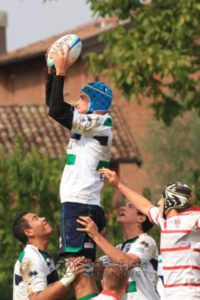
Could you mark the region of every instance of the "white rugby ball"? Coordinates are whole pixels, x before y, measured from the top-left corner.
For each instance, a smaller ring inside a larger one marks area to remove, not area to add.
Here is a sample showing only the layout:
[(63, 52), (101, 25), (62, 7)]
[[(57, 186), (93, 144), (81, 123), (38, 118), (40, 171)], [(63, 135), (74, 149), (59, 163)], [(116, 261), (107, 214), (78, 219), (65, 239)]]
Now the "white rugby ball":
[(55, 63), (52, 57), (52, 54), (56, 53), (60, 47), (61, 44), (63, 51), (65, 51), (67, 44), (69, 47), (69, 53), (68, 60), (69, 64), (73, 64), (78, 58), (81, 52), (82, 48), (82, 44), (81, 40), (78, 35), (74, 34), (69, 34), (61, 37), (53, 43), (48, 52), (47, 57), (47, 65), (48, 67), (52, 67), (56, 64)]

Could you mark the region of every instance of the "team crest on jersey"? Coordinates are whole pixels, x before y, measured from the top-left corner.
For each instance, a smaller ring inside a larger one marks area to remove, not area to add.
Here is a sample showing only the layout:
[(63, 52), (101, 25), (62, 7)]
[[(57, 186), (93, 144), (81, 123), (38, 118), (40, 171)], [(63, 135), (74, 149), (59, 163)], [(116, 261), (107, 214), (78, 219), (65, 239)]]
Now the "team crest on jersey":
[(175, 222), (175, 226), (177, 229), (180, 225), (180, 219), (178, 217), (176, 220), (175, 218), (174, 224)]

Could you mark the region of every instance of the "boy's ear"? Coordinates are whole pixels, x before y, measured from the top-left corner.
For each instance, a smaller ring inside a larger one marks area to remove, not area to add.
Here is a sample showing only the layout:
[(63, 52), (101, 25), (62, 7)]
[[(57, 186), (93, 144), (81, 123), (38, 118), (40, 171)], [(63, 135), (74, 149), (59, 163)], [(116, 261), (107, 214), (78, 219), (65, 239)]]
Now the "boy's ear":
[(144, 221), (148, 218), (144, 215), (138, 215), (137, 218), (138, 222), (142, 224), (144, 222), (146, 222)]
[(24, 228), (24, 233), (27, 237), (31, 237), (33, 235), (32, 230), (32, 228), (26, 228), (25, 230)]

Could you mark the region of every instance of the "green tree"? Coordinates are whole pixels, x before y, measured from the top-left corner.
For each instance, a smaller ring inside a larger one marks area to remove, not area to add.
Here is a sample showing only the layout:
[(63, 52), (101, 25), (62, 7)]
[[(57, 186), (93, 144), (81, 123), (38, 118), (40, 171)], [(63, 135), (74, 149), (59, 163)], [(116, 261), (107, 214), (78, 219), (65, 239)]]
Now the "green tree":
[(11, 299), (12, 287), (12, 277), (14, 263), (20, 251), (21, 246), (12, 235), (12, 222), (16, 215), (17, 215), (23, 211), (33, 211), (48, 218), (51, 223), (54, 224), (55, 231), (52, 237), (49, 249), (51, 253), (57, 253), (58, 246), (59, 224), (59, 203), (58, 190), (61, 166), (59, 161), (48, 159), (50, 158), (41, 157), (39, 153), (36, 149), (29, 153), (26, 152), (21, 143), (17, 142), (15, 147), (15, 151), (12, 155), (8, 155), (6, 151), (1, 151), (0, 156), (0, 179), (1, 183), (0, 188), (0, 251), (1, 255), (0, 268), (0, 290), (5, 292), (0, 297), (5, 300)]
[(132, 98), (140, 102), (150, 98), (153, 101), (151, 105), (155, 112), (155, 116), (159, 119), (163, 119), (165, 123), (169, 125), (176, 116), (182, 114), (186, 111), (195, 108), (200, 114), (200, 89), (198, 72), (200, 68), (200, 5), (199, 1), (193, 0), (181, 0), (177, 1), (171, 0), (152, 0), (151, 5), (139, 5), (140, 0), (88, 0), (95, 15), (102, 17), (109, 16), (118, 18), (115, 27), (108, 31), (101, 37), (106, 45), (102, 53), (92, 53), (89, 57), (89, 61), (91, 69), (94, 73), (102, 72), (112, 78), (117, 88), (121, 90), (126, 98), (130, 99)]
[(199, 129), (200, 125), (200, 119), (196, 111), (192, 111), (185, 114), (184, 118), (177, 117), (172, 126), (166, 128), (163, 123), (155, 120), (149, 124), (149, 132), (145, 140), (144, 149), (150, 155), (150, 159), (148, 163), (147, 170), (151, 176), (151, 184), (147, 187), (150, 192), (150, 197), (155, 201), (160, 199), (162, 190), (166, 184), (172, 181), (181, 181), (191, 185), (196, 196), (196, 203), (200, 205), (200, 168), (199, 164), (200, 150), (200, 133)]

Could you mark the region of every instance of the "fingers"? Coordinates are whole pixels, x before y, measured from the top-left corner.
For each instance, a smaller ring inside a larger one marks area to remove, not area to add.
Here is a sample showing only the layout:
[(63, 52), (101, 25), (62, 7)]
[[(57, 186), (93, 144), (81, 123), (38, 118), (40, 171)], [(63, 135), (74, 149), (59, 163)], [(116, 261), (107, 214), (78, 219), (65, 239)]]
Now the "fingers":
[(78, 219), (77, 220), (76, 219), (77, 223), (81, 224), (81, 225), (85, 227), (83, 228), (78, 228), (75, 230), (79, 231), (86, 232), (87, 230), (86, 226), (88, 225), (84, 222)]
[(86, 223), (91, 222), (93, 222), (91, 218), (88, 216), (79, 216), (79, 220), (80, 219), (86, 222)]
[(115, 172), (105, 168), (101, 168), (103, 169), (99, 169), (99, 172), (102, 174), (110, 181), (116, 177), (116, 173)]
[(99, 171), (100, 173), (105, 175), (106, 177), (106, 175), (111, 176), (116, 175), (116, 172), (106, 168), (103, 168), (99, 169)]
[(106, 168), (103, 168), (99, 169), (100, 174), (103, 174), (108, 181), (113, 185), (118, 188), (120, 182), (118, 177), (116, 173), (116, 172)]
[(80, 224), (84, 226), (87, 226), (89, 224), (93, 224), (94, 223), (92, 219), (90, 217), (86, 216), (79, 216), (79, 217), (76, 221)]
[(94, 223), (92, 219), (90, 217), (86, 216), (78, 216), (80, 217), (76, 220), (77, 222), (78, 223), (85, 227), (86, 228), (77, 228), (77, 231), (83, 231), (87, 232), (89, 228), (88, 229), (88, 225), (93, 225)]
[(74, 263), (77, 264), (82, 262), (86, 259), (85, 258), (84, 256), (79, 256), (81, 257), (78, 257), (74, 259)]
[[(57, 44), (50, 48), (50, 51), (48, 48), (47, 52), (47, 56), (48, 54), (50, 59), (51, 58), (54, 62), (55, 69), (55, 73), (58, 75), (65, 76), (66, 73), (71, 64), (70, 64), (68, 60), (69, 52), (69, 47), (68, 45), (64, 45), (60, 43), (57, 43)], [(50, 71), (49, 72), (50, 74)]]
[(66, 263), (66, 273), (69, 277), (70, 276), (73, 274), (76, 276), (77, 276), (82, 273), (85, 272), (85, 268), (86, 260), (84, 256), (79, 256), (81, 257), (78, 257), (72, 260), (67, 260)]
[(83, 228), (77, 228), (77, 231), (84, 232), (85, 232), (93, 239), (95, 239), (97, 237), (98, 233), (98, 228), (96, 224), (90, 217), (86, 216), (80, 216), (78, 220), (77, 218), (77, 222), (83, 226), (85, 227)]
[(76, 220), (77, 222), (78, 223), (84, 226), (85, 225), (87, 224), (85, 222), (78, 219)]
[(85, 268), (84, 265), (79, 265), (81, 266), (77, 266), (74, 271), (75, 275), (78, 276), (80, 274), (85, 272)]

